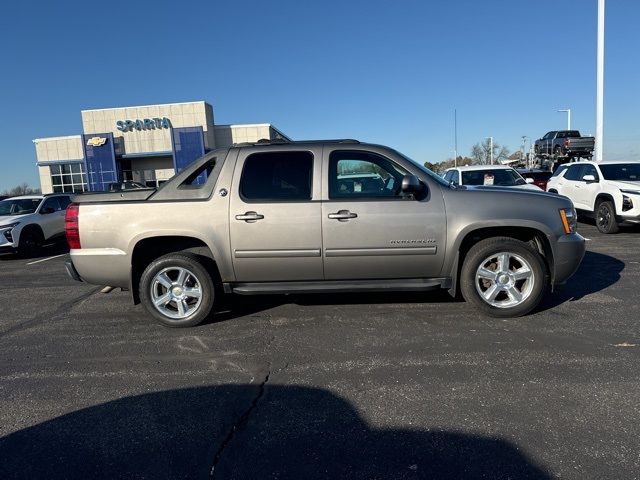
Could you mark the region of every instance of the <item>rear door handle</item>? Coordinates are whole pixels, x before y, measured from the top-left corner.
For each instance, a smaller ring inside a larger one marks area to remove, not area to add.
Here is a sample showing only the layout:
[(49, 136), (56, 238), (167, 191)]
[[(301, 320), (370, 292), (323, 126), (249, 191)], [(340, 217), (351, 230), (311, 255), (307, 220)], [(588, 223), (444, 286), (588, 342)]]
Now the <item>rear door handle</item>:
[(328, 218), (331, 219), (336, 219), (342, 222), (347, 221), (353, 218), (357, 218), (357, 214), (356, 213), (352, 213), (348, 210), (340, 210), (339, 212), (333, 213), (328, 214)]
[(244, 214), (234, 216), (236, 220), (239, 220), (244, 221), (248, 223), (253, 223), (257, 221), (258, 220), (264, 219), (264, 215), (258, 214), (257, 212), (253, 211), (249, 211)]

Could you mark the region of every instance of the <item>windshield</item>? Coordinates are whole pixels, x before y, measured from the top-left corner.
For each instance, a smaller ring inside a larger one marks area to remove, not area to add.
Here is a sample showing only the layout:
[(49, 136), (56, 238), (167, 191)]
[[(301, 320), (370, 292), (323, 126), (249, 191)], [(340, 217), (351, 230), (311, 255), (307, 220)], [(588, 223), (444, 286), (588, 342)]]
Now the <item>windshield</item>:
[(608, 180), (617, 181), (640, 181), (640, 163), (628, 163), (624, 164), (600, 164), (599, 166), (604, 178)]
[(38, 206), (42, 199), (34, 198), (36, 199), (17, 199), (0, 201), (0, 216), (6, 216), (23, 215), (35, 213)]
[(445, 186), (449, 186), (449, 182), (445, 181), (441, 176), (435, 173), (429, 169), (403, 154), (395, 150), (394, 151), (395, 153), (406, 160), (410, 162), (419, 168), (419, 169), (441, 185)]
[(462, 172), (462, 185), (472, 185), (476, 186), (481, 185), (506, 186), (515, 186), (527, 184), (526, 182), (514, 169), (486, 169), (482, 170), (474, 170)]

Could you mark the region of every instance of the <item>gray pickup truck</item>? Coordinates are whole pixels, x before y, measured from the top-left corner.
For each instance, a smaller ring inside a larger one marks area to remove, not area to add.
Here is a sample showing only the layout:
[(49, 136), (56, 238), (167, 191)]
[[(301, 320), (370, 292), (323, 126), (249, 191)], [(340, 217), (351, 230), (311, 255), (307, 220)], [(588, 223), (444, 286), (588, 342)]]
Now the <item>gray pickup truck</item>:
[(594, 149), (595, 141), (594, 137), (590, 136), (582, 136), (578, 130), (562, 130), (560, 131), (550, 131), (541, 138), (535, 141), (534, 150), (537, 155), (553, 155), (557, 157), (564, 157), (571, 158), (576, 157), (587, 158), (591, 158)]
[(576, 231), (576, 213), (570, 200), (558, 195), (498, 187), (459, 187), (450, 183), (391, 148), (348, 140), (325, 141), (243, 144), (209, 152), (155, 191), (137, 190), (109, 193), (78, 195), (66, 213), (66, 232), (72, 255), (65, 268), (74, 279), (131, 290), (135, 303), (142, 302), (148, 312), (164, 326), (194, 326), (209, 317), (222, 293), (240, 294), (411, 291), (445, 288), (454, 296), (459, 293), (486, 314), (499, 317), (523, 316), (537, 306), (548, 286), (563, 283), (577, 270), (585, 250), (585, 241)]

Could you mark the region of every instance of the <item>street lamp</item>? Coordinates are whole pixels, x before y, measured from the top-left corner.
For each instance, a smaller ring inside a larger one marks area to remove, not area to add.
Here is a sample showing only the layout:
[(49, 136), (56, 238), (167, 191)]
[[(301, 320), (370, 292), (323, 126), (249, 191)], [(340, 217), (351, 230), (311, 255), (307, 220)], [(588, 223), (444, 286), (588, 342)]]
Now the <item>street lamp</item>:
[(596, 87), (596, 122), (595, 155), (595, 160), (601, 163), (603, 152), (603, 139), (604, 119), (603, 115), (604, 105), (604, 52), (605, 30), (605, 0), (598, 0), (597, 33), (597, 50)]
[(557, 110), (557, 112), (563, 112), (567, 113), (567, 130), (571, 130), (571, 109), (559, 109), (561, 110)]
[[(522, 138), (522, 160), (524, 160), (526, 156), (526, 141), (531, 139), (527, 136), (524, 135), (520, 138)], [(528, 161), (527, 159), (526, 165), (528, 168)]]
[(490, 164), (493, 165), (493, 137), (485, 137), (490, 140)]

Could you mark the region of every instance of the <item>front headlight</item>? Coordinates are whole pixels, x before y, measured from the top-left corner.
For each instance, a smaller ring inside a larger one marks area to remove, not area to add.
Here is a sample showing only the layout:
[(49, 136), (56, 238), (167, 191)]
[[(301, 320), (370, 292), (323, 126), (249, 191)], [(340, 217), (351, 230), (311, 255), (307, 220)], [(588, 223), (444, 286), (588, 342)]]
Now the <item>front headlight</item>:
[(18, 225), (19, 225), (20, 222), (15, 222), (15, 223), (3, 225), (0, 226), (0, 230), (8, 229), (13, 228)]
[(559, 210), (559, 212), (565, 234), (575, 233), (577, 229), (577, 214), (575, 208), (564, 208)]

